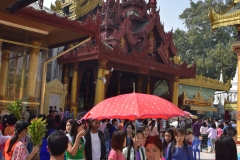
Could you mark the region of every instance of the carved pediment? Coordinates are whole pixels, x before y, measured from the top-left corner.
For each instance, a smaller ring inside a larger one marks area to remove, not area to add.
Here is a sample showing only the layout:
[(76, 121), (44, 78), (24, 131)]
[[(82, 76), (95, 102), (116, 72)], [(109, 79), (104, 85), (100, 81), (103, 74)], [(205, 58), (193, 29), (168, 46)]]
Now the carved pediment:
[(193, 97), (192, 99), (189, 99), (186, 92), (183, 92), (181, 96), (179, 97), (182, 98), (183, 102), (183, 105), (198, 106), (204, 106), (211, 107), (212, 105), (213, 99), (211, 95), (208, 100), (205, 100), (203, 96), (201, 94), (200, 89)]

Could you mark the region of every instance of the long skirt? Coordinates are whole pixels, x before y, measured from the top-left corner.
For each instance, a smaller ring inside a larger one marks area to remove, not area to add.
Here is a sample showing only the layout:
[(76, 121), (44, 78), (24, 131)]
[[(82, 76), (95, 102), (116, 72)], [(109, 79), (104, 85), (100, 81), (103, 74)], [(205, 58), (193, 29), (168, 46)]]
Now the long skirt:
[(201, 145), (201, 152), (202, 150), (203, 149), (207, 149), (208, 147), (208, 135), (206, 134), (202, 134), (204, 135), (200, 135), (202, 136)]

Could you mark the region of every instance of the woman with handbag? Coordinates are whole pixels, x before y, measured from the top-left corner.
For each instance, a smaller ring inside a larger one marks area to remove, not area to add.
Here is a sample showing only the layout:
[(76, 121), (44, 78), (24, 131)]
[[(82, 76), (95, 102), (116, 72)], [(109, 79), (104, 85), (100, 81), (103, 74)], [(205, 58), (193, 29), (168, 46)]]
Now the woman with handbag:
[(199, 138), (201, 141), (201, 152), (202, 150), (202, 149), (206, 148), (207, 149), (208, 148), (207, 141), (208, 143), (208, 139), (207, 130), (208, 130), (207, 123), (205, 122), (203, 122), (201, 128), (200, 126), (200, 130), (201, 136)]

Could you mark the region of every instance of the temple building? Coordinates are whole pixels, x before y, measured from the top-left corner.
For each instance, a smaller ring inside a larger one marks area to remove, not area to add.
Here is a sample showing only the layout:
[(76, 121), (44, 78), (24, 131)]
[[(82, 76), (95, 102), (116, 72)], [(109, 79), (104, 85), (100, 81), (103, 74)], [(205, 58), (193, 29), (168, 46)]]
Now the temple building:
[[(94, 20), (90, 18), (85, 19), (85, 21), (80, 22), (76, 20), (72, 20), (47, 8), (42, 6), (42, 0), (38, 3), (33, 0), (18, 1), (16, 0), (6, 0), (0, 3), (0, 76), (1, 74), (0, 83), (0, 108), (2, 109), (15, 99), (20, 99), (25, 107), (29, 107), (39, 111), (39, 113), (44, 113), (44, 107), (47, 114), (48, 106), (42, 103), (40, 104), (41, 99), (46, 95), (41, 96), (42, 86), (47, 79), (42, 77), (47, 73), (51, 73), (51, 70), (57, 71), (51, 66), (46, 66), (46, 72), (43, 73), (43, 65), (54, 54), (50, 54), (49, 50), (70, 44), (83, 41), (85, 42), (88, 37), (95, 37), (98, 32), (97, 26), (99, 26), (99, 22), (97, 18)], [(58, 74), (52, 77), (55, 78), (61, 74)], [(51, 90), (59, 90), (56, 87)], [(64, 108), (64, 103), (62, 105)]]
[(217, 107), (219, 111), (219, 115), (222, 115), (223, 118), (227, 120), (230, 119), (236, 119), (237, 101), (238, 89), (237, 91), (238, 85), (238, 69), (237, 67), (237, 71), (234, 77), (231, 81), (231, 87), (229, 91), (230, 92), (223, 91), (219, 91), (215, 92), (214, 105), (215, 106)]
[(229, 80), (226, 84), (221, 79), (219, 80), (196, 75), (197, 76), (193, 79), (181, 79), (179, 83), (180, 83), (179, 90), (179, 105), (182, 109), (192, 113), (193, 115), (197, 115), (200, 117), (208, 117), (219, 118), (223, 118), (223, 114), (221, 114), (221, 109), (225, 107), (219, 108), (218, 106), (214, 105), (216, 103), (214, 102), (218, 100), (218, 94), (216, 97), (215, 93), (217, 92), (221, 92), (225, 93), (229, 91), (231, 84)]
[[(233, 0), (233, 4), (227, 9), (223, 12), (219, 14), (212, 10), (210, 10), (209, 15), (210, 20), (212, 24), (212, 28), (213, 30), (219, 27), (230, 26), (234, 26), (237, 28), (238, 32), (238, 37), (236, 41), (232, 44), (232, 49), (237, 53), (238, 57), (238, 70), (237, 75), (238, 73), (238, 79), (240, 79), (240, 38), (240, 15), (239, 17), (240, 9), (240, 0)], [(237, 117), (236, 115), (237, 124), (238, 142), (240, 142), (240, 94), (237, 94)], [(237, 90), (240, 90), (240, 81), (238, 81)]]
[(98, 27), (100, 32), (98, 36), (73, 50), (58, 58), (58, 63), (63, 65), (63, 79), (62, 83), (68, 86), (68, 91), (66, 103), (71, 109), (78, 107), (79, 110), (88, 110), (98, 103), (106, 98), (112, 97), (120, 94), (124, 94), (133, 92), (133, 82), (136, 87), (136, 92), (143, 93), (154, 94), (155, 90), (157, 86), (162, 86), (168, 95), (163, 94), (159, 96), (167, 99), (178, 105), (179, 80), (183, 78), (194, 78), (196, 73), (196, 64), (187, 65), (185, 62), (181, 62), (180, 58), (177, 54), (177, 49), (174, 45), (172, 37), (173, 37), (172, 31), (168, 32), (164, 32), (164, 27), (160, 20), (159, 10), (156, 10), (156, 1), (152, 1), (146, 2), (142, 0), (138, 1), (134, 0), (110, 0), (106, 1), (94, 0), (89, 1), (85, 0), (67, 0), (63, 1), (56, 1), (56, 5), (51, 7), (57, 12), (67, 16), (72, 19), (83, 20), (89, 17), (95, 18), (101, 16), (101, 22)]

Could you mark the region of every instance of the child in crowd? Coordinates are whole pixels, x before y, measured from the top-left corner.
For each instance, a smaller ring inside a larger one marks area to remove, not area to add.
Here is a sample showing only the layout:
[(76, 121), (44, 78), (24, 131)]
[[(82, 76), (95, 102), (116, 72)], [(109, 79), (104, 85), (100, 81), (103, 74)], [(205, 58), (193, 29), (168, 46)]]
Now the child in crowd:
[(186, 143), (190, 145), (191, 146), (193, 141), (193, 137), (194, 138), (192, 133), (192, 129), (191, 128), (187, 128), (189, 129), (186, 129), (187, 135), (185, 138), (186, 139)]
[(136, 130), (136, 136), (135, 133), (132, 133), (131, 139), (129, 144), (128, 147), (127, 147), (123, 149), (123, 153), (126, 159), (127, 160), (146, 160), (146, 157), (145, 148), (140, 145), (144, 142), (143, 141), (144, 135), (142, 131), (140, 130)]
[(126, 137), (125, 132), (121, 131), (122, 130), (118, 130), (114, 132), (112, 136), (111, 144), (112, 148), (109, 154), (108, 159), (109, 160), (125, 160), (125, 156), (122, 154), (122, 150), (126, 145)]
[(163, 146), (163, 156), (165, 160), (167, 154), (170, 150), (172, 143), (174, 140), (174, 131), (172, 129), (168, 129), (165, 133), (164, 135)]
[(143, 133), (144, 134), (142, 146), (144, 146), (146, 141), (147, 141), (147, 140), (149, 136), (149, 132), (150, 134), (149, 128), (146, 126), (148, 125), (142, 124), (139, 126), (139, 131), (140, 129)]
[(171, 148), (170, 152), (168, 152), (166, 156), (166, 160), (184, 160), (188, 159), (189, 160), (193, 160), (193, 154), (192, 147), (186, 143), (185, 139), (186, 133), (185, 129), (184, 129), (178, 128), (180, 129), (176, 129), (175, 136), (175, 140), (172, 144), (170, 150)]

